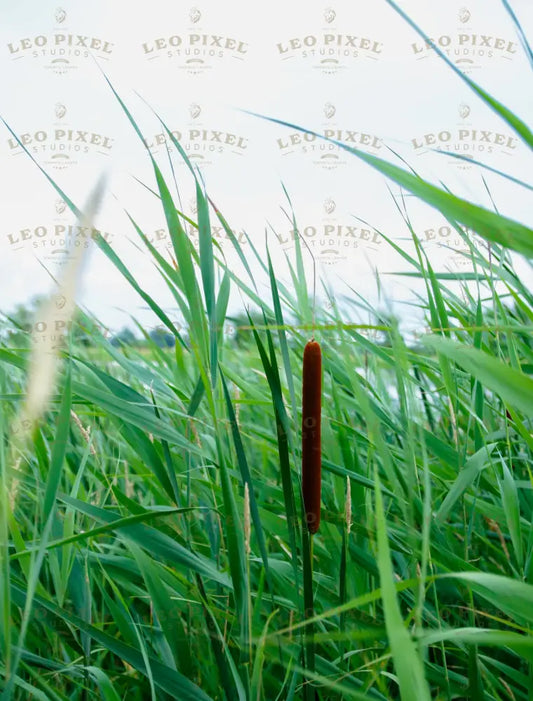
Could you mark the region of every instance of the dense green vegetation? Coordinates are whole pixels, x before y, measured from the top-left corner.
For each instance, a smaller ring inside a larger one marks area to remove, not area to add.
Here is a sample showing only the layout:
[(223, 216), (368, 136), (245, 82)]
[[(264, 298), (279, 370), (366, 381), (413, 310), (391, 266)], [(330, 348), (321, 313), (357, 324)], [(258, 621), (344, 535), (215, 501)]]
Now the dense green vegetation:
[[(232, 241), (250, 275), (241, 280), (226, 267), (210, 236), (210, 221), (215, 217), (232, 233), (221, 213), (212, 209), (201, 185), (197, 184), (199, 254), (188, 238), (166, 182), (154, 160), (155, 180), (173, 242), (176, 267), (159, 254), (131, 220), (172, 293), (184, 322), (185, 336), (103, 239), (98, 244), (149, 306), (176, 343), (168, 348), (147, 332), (144, 345), (115, 344), (79, 311), (61, 350), (27, 342), (7, 320), (0, 355), (1, 430), (0, 557), (0, 688), (5, 699), (254, 699), (532, 699), (533, 626), (533, 432), (533, 293), (515, 273), (508, 249), (532, 256), (533, 230), (467, 202), (379, 159), (358, 153), (370, 165), (437, 207), (468, 243), (467, 226), (491, 242), (490, 256), (471, 246), (472, 274), (435, 274), (413, 230), (415, 257), (402, 253), (426, 289), (418, 304), (430, 333), (407, 344), (397, 321), (357, 303), (373, 324), (346, 323), (335, 299), (316, 309), (299, 244), (291, 268), (292, 288), (276, 279), (268, 253), (249, 248), (270, 280), (271, 298), (261, 295), (238, 241)], [(312, 544), (302, 524), (299, 463), (302, 349), (313, 332), (323, 350), (323, 509), (320, 529)], [(231, 284), (238, 287), (255, 312), (233, 341), (223, 335)], [(39, 398), (31, 365), (48, 353), (62, 356), (55, 386)], [(530, 147), (533, 140), (525, 125), (476, 88)]]

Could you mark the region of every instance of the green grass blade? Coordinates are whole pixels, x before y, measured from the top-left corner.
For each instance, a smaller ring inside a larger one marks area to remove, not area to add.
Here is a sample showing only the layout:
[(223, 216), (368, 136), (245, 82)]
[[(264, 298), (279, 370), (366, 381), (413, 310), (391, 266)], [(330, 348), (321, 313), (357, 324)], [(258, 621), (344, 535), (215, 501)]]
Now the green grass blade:
[(533, 417), (533, 380), (529, 376), (510, 367), (487, 353), (477, 349), (442, 338), (434, 336), (428, 336), (423, 339), (424, 344), (440, 353), (458, 364), (480, 381), (484, 386), (499, 394), (504, 401), (517, 408), (527, 416)]
[(265, 538), (258, 507), (257, 500), (255, 496), (253, 480), (246, 456), (242, 439), (232, 402), (223, 372), (220, 370), (221, 379), (226, 403), (239, 470), (241, 474), (242, 484), (248, 484), (250, 504), (250, 511), (259, 548), (267, 577), (269, 579), (269, 573), (268, 556)]
[[(225, 586), (230, 585), (227, 576), (217, 571), (211, 561), (188, 550), (164, 533), (142, 524), (133, 523), (116, 529), (120, 536), (127, 540), (131, 540), (149, 552), (163, 558), (174, 565), (178, 564), (197, 573), (214, 580)], [(121, 519), (121, 514), (89, 504), (77, 499), (64, 495), (60, 498), (81, 513), (95, 520), (105, 524), (113, 524)]]
[(403, 621), (394, 585), (393, 571), (391, 565), (390, 553), (379, 477), (376, 468), (375, 473), (376, 527), (377, 531), (378, 561), (386, 628), (393, 658), (402, 701), (430, 701), (430, 694), (424, 671), (422, 660), (416, 646), (408, 632)]
[[(70, 624), (79, 630), (88, 633), (97, 643), (129, 664), (143, 674), (148, 674), (147, 665), (141, 652), (90, 624), (74, 614), (60, 608), (53, 603), (36, 596), (35, 601), (36, 610), (43, 613), (49, 612), (54, 617), (62, 620)], [(183, 699), (183, 701), (211, 701), (211, 698), (196, 685), (178, 672), (172, 669), (153, 658), (148, 658), (155, 682), (161, 689), (177, 699)], [(14, 581), (12, 587), (13, 598), (19, 605), (24, 599), (24, 589)]]
[(492, 109), (533, 149), (533, 134), (526, 124), (500, 102), (494, 98), (458, 68), (446, 55), (418, 26), (393, 0), (385, 0), (423, 39), (435, 52), (455, 73), (460, 79)]
[(460, 471), (458, 476), (450, 488), (437, 512), (436, 517), (436, 522), (444, 522), (457, 502), (463, 494), (474, 482), (482, 470), (490, 465), (490, 457), (497, 444), (493, 443), (483, 447), (468, 459), (463, 467)]
[(298, 130), (334, 144), (351, 153), (396, 183), (437, 209), (447, 217), (474, 231), (488, 240), (493, 241), (533, 258), (533, 230), (518, 222), (456, 196), (389, 162), (365, 152), (354, 149), (341, 142), (328, 138), (321, 134), (282, 120), (251, 113), (256, 116), (278, 124)]

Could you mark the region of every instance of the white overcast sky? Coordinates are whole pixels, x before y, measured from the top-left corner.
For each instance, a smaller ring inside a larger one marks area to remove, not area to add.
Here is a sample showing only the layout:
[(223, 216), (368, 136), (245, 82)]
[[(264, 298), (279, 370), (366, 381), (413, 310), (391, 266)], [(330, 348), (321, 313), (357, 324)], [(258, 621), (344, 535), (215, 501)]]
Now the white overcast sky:
[[(529, 183), (533, 165), (530, 152), (501, 121), (437, 58), (384, 0), (348, 0), (254, 3), (247, 2), (93, 1), (3, 0), (0, 6), (0, 115), (35, 152), (35, 157), (79, 207), (102, 172), (108, 173), (108, 194), (96, 221), (145, 288), (168, 310), (173, 304), (148, 255), (135, 247), (136, 236), (125, 211), (165, 250), (164, 216), (157, 200), (138, 182), (156, 186), (149, 158), (100, 72), (101, 67), (131, 110), (150, 143), (156, 147), (161, 128), (145, 101), (177, 132), (201, 169), (209, 193), (237, 233), (245, 229), (263, 254), (266, 230), (270, 249), (280, 276), (285, 277), (284, 255), (292, 253), (283, 182), (292, 200), (298, 225), (318, 256), (320, 273), (340, 296), (351, 290), (375, 300), (374, 268), (383, 274), (387, 299), (394, 302), (410, 297), (406, 281), (386, 274), (406, 268), (398, 255), (370, 229), (357, 220), (364, 220), (411, 251), (408, 231), (392, 199), (400, 190), (351, 155), (246, 113), (255, 112), (335, 135), (386, 159), (393, 148), (418, 172), (476, 202), (491, 206), (480, 170), (423, 148), (446, 144)], [(74, 222), (43, 175), (19, 148), (14, 148), (7, 128), (0, 126), (0, 291), (3, 311), (50, 288), (49, 272), (57, 272), (63, 232)], [(398, 4), (446, 49), (459, 67), (530, 124), (533, 105), (532, 74), (513, 25), (500, 0), (399, 0)], [(127, 322), (127, 313), (152, 323), (144, 304), (98, 250), (92, 252), (83, 278), (81, 303), (114, 329)], [(437, 269), (464, 269), (460, 258), (442, 245), (454, 238), (441, 215), (413, 198), (406, 198), (409, 216)], [(499, 211), (532, 226), (531, 192), (485, 171), (486, 184)], [(176, 153), (171, 156), (184, 210), (193, 217), (193, 181)], [(529, 0), (510, 0), (527, 35), (533, 38), (533, 3)], [(172, 177), (163, 145), (155, 155), (170, 183)], [(242, 272), (227, 241), (223, 249), (234, 272)], [(525, 276), (529, 274), (526, 264), (516, 262)], [(240, 304), (238, 296), (231, 303), (235, 310)]]

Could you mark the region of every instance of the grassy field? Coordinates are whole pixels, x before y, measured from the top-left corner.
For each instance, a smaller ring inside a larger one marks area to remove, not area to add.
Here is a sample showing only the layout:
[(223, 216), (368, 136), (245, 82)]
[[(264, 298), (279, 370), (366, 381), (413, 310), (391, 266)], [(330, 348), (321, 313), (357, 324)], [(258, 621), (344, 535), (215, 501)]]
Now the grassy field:
[[(533, 698), (533, 491), (531, 422), (533, 418), (533, 293), (515, 273), (509, 250), (533, 257), (533, 230), (465, 201), (401, 169), (359, 152), (353, 154), (440, 210), (468, 245), (467, 227), (491, 242), (489, 252), (471, 248), (471, 274), (435, 274), (413, 230), (415, 257), (402, 254), (426, 289), (417, 306), (431, 332), (408, 344), (395, 319), (359, 304), (371, 327), (345, 322), (334, 298), (327, 307), (313, 306), (313, 280), (305, 280), (302, 248), (296, 245), (290, 289), (277, 280), (268, 253), (248, 247), (270, 280), (270, 298), (257, 291), (252, 273), (240, 280), (224, 264), (209, 232), (213, 218), (232, 230), (197, 183), (199, 254), (191, 244), (165, 178), (153, 160), (155, 181), (171, 235), (177, 266), (160, 255), (132, 222), (172, 293), (187, 330), (181, 333), (104, 239), (97, 243), (177, 341), (173, 349), (162, 349), (147, 337), (145, 348), (116, 347), (94, 328), (89, 349), (71, 336), (59, 350), (46, 341), (29, 346), (6, 343), (0, 349), (1, 416), (0, 571), (0, 687), (3, 699), (147, 700), (402, 699), (406, 701)], [(313, 334), (322, 346), (322, 517), (319, 532), (311, 537), (303, 524), (300, 474), (302, 350)], [(237, 286), (255, 313), (232, 342), (222, 334), (231, 286)], [(527, 126), (474, 85), (470, 85), (531, 148), (533, 139)], [(59, 298), (71, 300), (73, 265), (60, 284)], [(245, 268), (253, 264), (232, 240)], [(53, 302), (39, 312), (54, 316)], [(75, 324), (89, 324), (79, 311)], [(61, 191), (75, 215), (81, 213)]]

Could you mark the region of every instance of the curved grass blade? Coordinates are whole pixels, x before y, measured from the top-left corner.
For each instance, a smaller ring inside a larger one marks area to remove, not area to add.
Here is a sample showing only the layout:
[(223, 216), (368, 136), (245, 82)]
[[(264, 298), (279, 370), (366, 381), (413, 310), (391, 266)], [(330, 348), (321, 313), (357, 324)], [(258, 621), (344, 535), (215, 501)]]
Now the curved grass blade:
[[(278, 368), (274, 356), (269, 360), (265, 349), (250, 315), (248, 315), (261, 360), (269, 385), (273, 403), (275, 416), (279, 459), (285, 511), (291, 554), (291, 562), (295, 579), (295, 583), (299, 583), (297, 539), (297, 526), (298, 522), (290, 463), (289, 446), (289, 423), (283, 399)], [(266, 334), (270, 335), (268, 329)], [(299, 601), (299, 596), (295, 598)]]
[(172, 444), (196, 454), (201, 454), (200, 448), (195, 444), (189, 441), (172, 426), (156, 416), (150, 408), (151, 404), (147, 403), (147, 407), (122, 400), (114, 394), (101, 389), (78, 381), (73, 381), (73, 389), (76, 395), (100, 407), (119, 420), (124, 421), (167, 441)]
[(520, 625), (533, 625), (533, 585), (506, 576), (483, 572), (461, 572), (442, 575), (443, 578), (455, 578), (466, 582), (477, 593), (509, 616)]
[(435, 518), (437, 522), (444, 522), (456, 503), (475, 480), (479, 473), (489, 465), (490, 457), (497, 444), (493, 443), (484, 446), (468, 459), (447, 494), (438, 510)]
[(456, 196), (395, 165), (376, 156), (353, 148), (343, 143), (313, 131), (285, 121), (251, 112), (245, 111), (254, 116), (312, 135), (335, 145), (351, 153), (396, 183), (434, 207), (446, 216), (474, 231), (488, 240), (493, 241), (533, 258), (533, 230), (523, 224)]
[(532, 68), (533, 68), (533, 53), (530, 46), (526, 36), (521, 25), (508, 0), (502, 0), (502, 3), (510, 16), (512, 20), (521, 42), (522, 46)]
[[(88, 634), (94, 640), (110, 652), (126, 662), (146, 676), (149, 671), (142, 653), (138, 650), (86, 622), (81, 618), (57, 606), (52, 602), (36, 595), (35, 600), (35, 609), (41, 612), (50, 612), (52, 616), (68, 623), (75, 628)], [(148, 660), (155, 684), (174, 698), (186, 701), (213, 701), (210, 697), (195, 684), (175, 670), (163, 664), (154, 658), (148, 656)], [(24, 600), (24, 586), (13, 577), (12, 588), (13, 599), (19, 606)]]
[(231, 427), (237, 460), (242, 479), (242, 483), (248, 485), (250, 504), (250, 511), (261, 556), (265, 568), (266, 578), (270, 581), (267, 549), (264, 534), (254, 490), (252, 477), (248, 463), (235, 413), (224, 375), (220, 368), (220, 374)]
[(393, 0), (385, 0), (423, 39), (435, 52), (456, 74), (465, 83), (494, 111), (533, 149), (533, 134), (527, 125), (510, 110), (488, 93), (458, 68), (446, 55)]
[(504, 401), (517, 408), (527, 416), (533, 419), (533, 380), (527, 375), (506, 365), (494, 357), (480, 350), (436, 336), (427, 336), (422, 339), (424, 344), (458, 364), (477, 379), (486, 387), (497, 393)]
[[(73, 543), (79, 543), (92, 538), (112, 532), (118, 529), (139, 523), (144, 523), (150, 520), (172, 514), (185, 513), (195, 509), (200, 510), (204, 507), (186, 507), (184, 508), (175, 508), (153, 511), (144, 511), (141, 513), (119, 519), (110, 523), (90, 530), (77, 533), (57, 541), (52, 541), (47, 544), (47, 550), (51, 550), (55, 548), (64, 546)], [(10, 559), (17, 560), (29, 554), (38, 548), (36, 547), (18, 551), (11, 555)], [(58, 499), (62, 499), (61, 495), (58, 495)]]
[(445, 155), (447, 157), (451, 157), (469, 164), (476, 165), (505, 179), (529, 190), (533, 190), (533, 185), (525, 182), (524, 181), (496, 168), (477, 160), (464, 155), (455, 153), (451, 151), (442, 151), (438, 149), (428, 149), (436, 154)]
[[(166, 560), (174, 565), (179, 565), (218, 582), (224, 586), (231, 586), (226, 575), (216, 570), (211, 561), (188, 550), (167, 535), (153, 528), (141, 524), (133, 523), (116, 529), (120, 536), (126, 540), (130, 539), (143, 548), (153, 554)], [(66, 495), (62, 495), (61, 499), (81, 513), (95, 520), (105, 524), (112, 524), (123, 518), (118, 513), (92, 505)]]
[(376, 527), (377, 531), (378, 561), (386, 627), (401, 695), (402, 701), (431, 701), (429, 689), (425, 676), (422, 660), (416, 646), (408, 632), (402, 618), (395, 588), (381, 492), (381, 487), (378, 472), (376, 467), (375, 472)]

